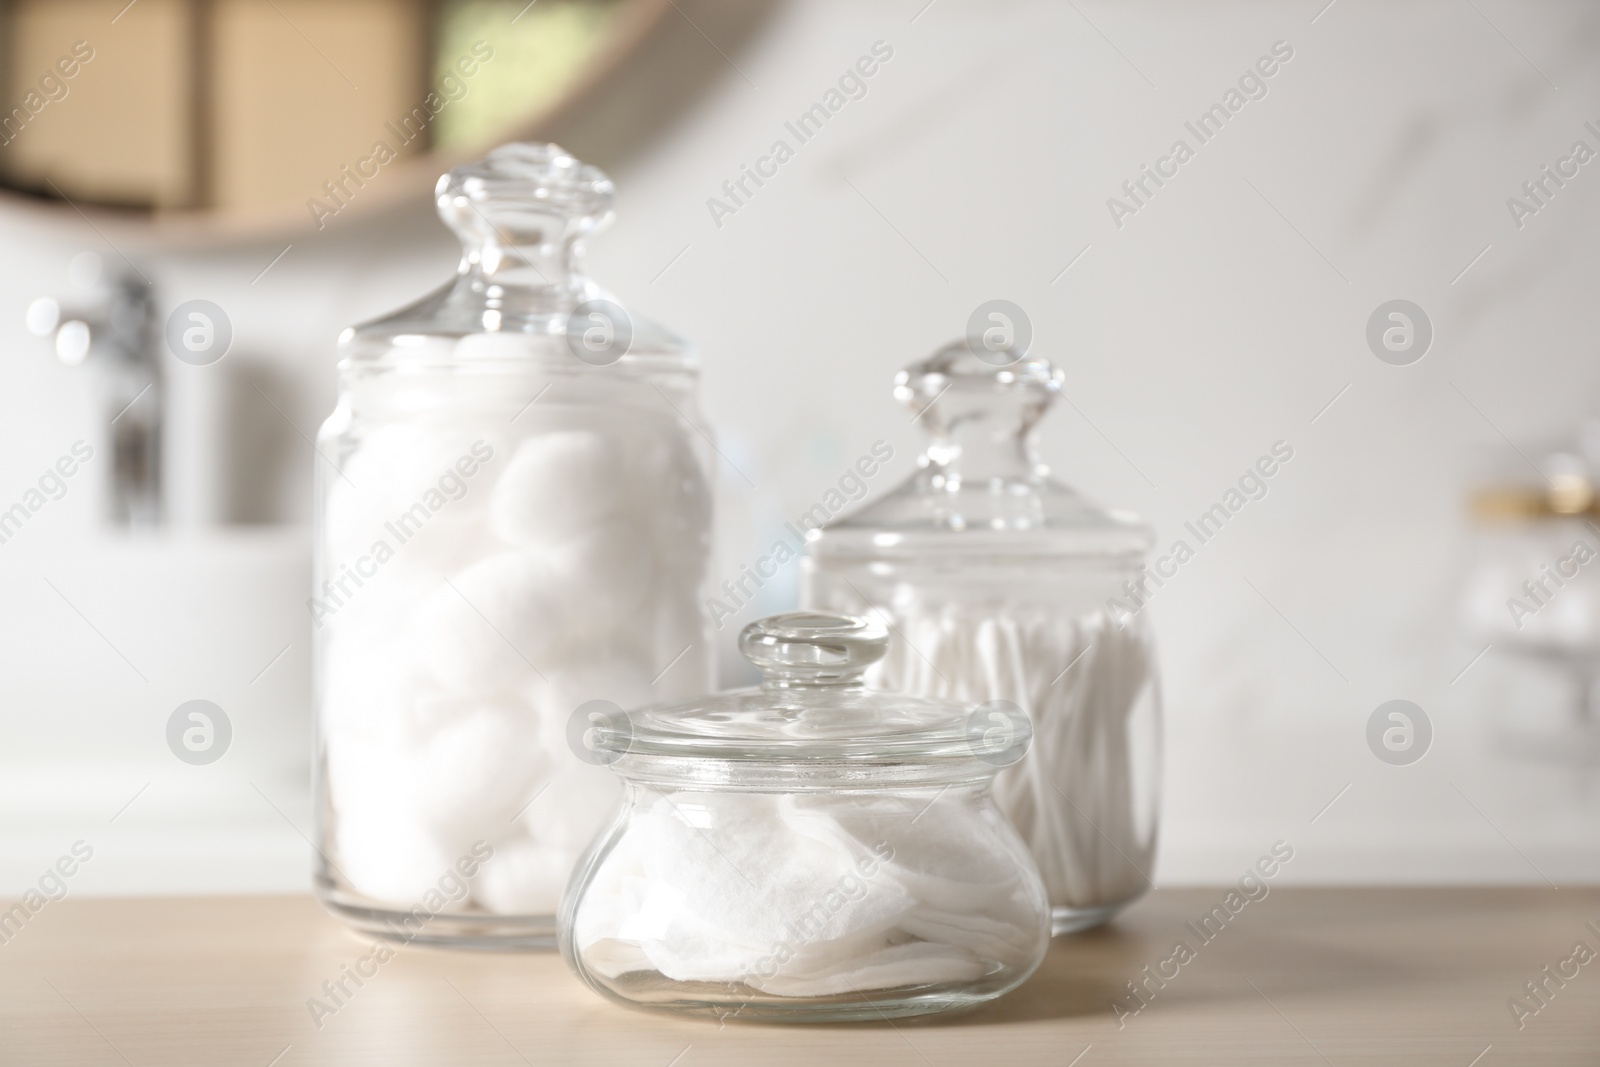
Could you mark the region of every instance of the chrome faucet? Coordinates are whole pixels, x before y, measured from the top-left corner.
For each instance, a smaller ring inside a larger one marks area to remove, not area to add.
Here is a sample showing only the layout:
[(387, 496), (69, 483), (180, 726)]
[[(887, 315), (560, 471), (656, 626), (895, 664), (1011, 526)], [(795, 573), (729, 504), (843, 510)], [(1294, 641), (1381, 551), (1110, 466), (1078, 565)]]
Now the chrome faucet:
[(105, 273), (99, 257), (86, 252), (73, 259), (68, 278), (89, 294), (84, 305), (66, 305), (52, 297), (38, 297), (28, 307), (26, 324), (31, 333), (53, 338), (56, 356), (64, 365), (89, 367), (95, 374), (97, 396), (107, 422), (112, 465), (106, 516), (111, 524), (121, 526), (154, 526), (162, 520), (161, 463), (161, 431), (164, 396), (152, 286), (137, 269)]

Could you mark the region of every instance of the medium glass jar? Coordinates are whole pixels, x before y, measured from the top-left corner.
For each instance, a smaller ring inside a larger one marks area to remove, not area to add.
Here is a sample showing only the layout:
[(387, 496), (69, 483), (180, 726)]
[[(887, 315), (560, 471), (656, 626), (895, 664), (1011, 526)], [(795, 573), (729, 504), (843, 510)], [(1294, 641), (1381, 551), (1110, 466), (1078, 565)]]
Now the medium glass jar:
[(1154, 644), (1144, 607), (1163, 581), (1144, 566), (1152, 533), (1129, 514), (1101, 509), (1052, 477), (1033, 446), (1037, 424), (1059, 395), (1062, 372), (1042, 358), (979, 350), (963, 340), (901, 371), (895, 391), (932, 438), (912, 478), (868, 506), (812, 534), (802, 561), (801, 605), (819, 610), (879, 615), (891, 625), (890, 653), (866, 675), (870, 687), (971, 703), (1003, 701), (1022, 707), (1032, 719), (1035, 740), (1026, 758), (999, 776), (994, 794), (1037, 860), (1048, 891), (1056, 934), (1102, 923), (1148, 889), (1156, 840), (1160, 791), (1161, 707)]
[(586, 983), (612, 999), (636, 1005), (724, 1017), (828, 1021), (915, 1015), (973, 1006), (1012, 990), (1038, 966), (1048, 945), (1045, 891), (1027, 851), (996, 806), (990, 788), (996, 771), (1021, 757), (1031, 737), (1027, 719), (944, 702), (868, 691), (861, 673), (887, 650), (886, 632), (876, 622), (797, 612), (760, 620), (741, 633), (740, 650), (765, 673), (763, 685), (675, 705), (653, 706), (598, 724), (592, 742), (626, 784), (624, 805), (578, 869), (563, 905), (560, 940), (564, 956)]
[(623, 311), (581, 273), (582, 240), (611, 218), (610, 180), (553, 146), (512, 144), (442, 177), (436, 193), (440, 215), (462, 240), (464, 256), (456, 279), (422, 301), (342, 335), (338, 405), (319, 435), (314, 593), (317, 687), (317, 894), (330, 910), (361, 929), (405, 940), (552, 947), (559, 892), (620, 791), (612, 775), (575, 754), (566, 740), (576, 708), (599, 699), (625, 707), (701, 692), (712, 682), (712, 646), (700, 605), (710, 543), (706, 442), (694, 428), (696, 357), (683, 341)]

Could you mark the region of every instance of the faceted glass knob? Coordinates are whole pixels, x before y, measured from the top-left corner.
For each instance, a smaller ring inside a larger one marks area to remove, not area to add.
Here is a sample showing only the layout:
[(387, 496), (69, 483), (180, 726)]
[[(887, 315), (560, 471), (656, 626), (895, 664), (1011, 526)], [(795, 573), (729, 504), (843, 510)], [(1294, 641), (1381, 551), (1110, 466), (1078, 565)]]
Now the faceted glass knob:
[(740, 652), (762, 671), (766, 688), (856, 684), (867, 667), (881, 659), (887, 651), (887, 630), (879, 623), (858, 617), (808, 612), (797, 612), (770, 616), (748, 625), (739, 636)]
[(477, 269), (507, 284), (580, 288), (578, 258), (583, 240), (609, 223), (613, 216), (614, 185), (600, 169), (581, 162), (554, 144), (512, 143), (495, 148), (483, 159), (453, 169), (441, 177), (435, 191), (438, 214), (463, 243), (466, 270)]

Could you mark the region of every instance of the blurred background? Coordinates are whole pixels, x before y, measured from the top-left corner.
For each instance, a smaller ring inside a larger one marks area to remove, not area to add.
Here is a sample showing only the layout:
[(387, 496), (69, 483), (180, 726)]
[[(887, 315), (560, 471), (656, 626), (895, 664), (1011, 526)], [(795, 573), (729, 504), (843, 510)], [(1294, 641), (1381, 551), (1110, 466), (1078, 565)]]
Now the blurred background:
[[(1600, 659), (1600, 586), (1577, 543), (1600, 555), (1592, 474), (1600, 458), (1595, 286), (1600, 282), (1600, 8), (1580, 0), (1013, 2), (1007, 0), (9, 0), (0, 12), (0, 889), (17, 893), (77, 837), (95, 844), (78, 893), (300, 891), (309, 885), (309, 530), (314, 434), (333, 406), (338, 332), (442, 284), (459, 252), (429, 199), (440, 172), (508, 138), (555, 140), (617, 181), (617, 223), (591, 244), (591, 273), (625, 303), (691, 337), (703, 355), (702, 416), (727, 460), (718, 475), (718, 577), (737, 573), (881, 438), (895, 451), (873, 494), (911, 473), (924, 438), (890, 393), (895, 370), (959, 336), (977, 305), (999, 297), (1024, 309), (1038, 350), (1066, 369), (1065, 399), (1042, 426), (1042, 450), (1056, 473), (1102, 503), (1141, 512), (1164, 551), (1280, 442), (1293, 457), (1150, 601), (1162, 648), (1169, 733), (1158, 883), (1231, 881), (1275, 839), (1296, 846), (1291, 881), (1567, 883), (1600, 879), (1600, 750), (1590, 706)], [(733, 184), (865, 55), (878, 69), (762, 186)], [(234, 734), (224, 759), (196, 767), (173, 758), (164, 731), (175, 707), (198, 698), (226, 709)], [(137, 338), (194, 300), (232, 337), (221, 360), (195, 366)], [(1396, 766), (1368, 742), (1375, 708), (1408, 700), (1427, 718), (1421, 758)], [(795, 603), (791, 569), (723, 629)]]

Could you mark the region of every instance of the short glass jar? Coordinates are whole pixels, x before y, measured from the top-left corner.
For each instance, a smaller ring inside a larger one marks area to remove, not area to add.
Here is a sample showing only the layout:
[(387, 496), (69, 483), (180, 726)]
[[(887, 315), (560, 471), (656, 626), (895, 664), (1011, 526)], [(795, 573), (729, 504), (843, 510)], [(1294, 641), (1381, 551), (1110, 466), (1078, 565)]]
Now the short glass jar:
[(560, 892), (620, 793), (614, 777), (569, 748), (568, 729), (578, 708), (597, 700), (627, 707), (704, 692), (712, 677), (711, 643), (701, 601), (710, 546), (709, 442), (693, 427), (698, 360), (686, 342), (622, 309), (582, 273), (582, 242), (611, 218), (612, 183), (554, 145), (511, 144), (443, 176), (437, 188), (437, 209), (464, 245), (460, 270), (449, 284), (413, 305), (345, 332), (340, 342), (339, 403), (319, 434), (315, 560), (317, 895), (331, 911), (358, 928), (397, 939), (492, 947), (553, 947)]
[(1172, 572), (1146, 565), (1153, 534), (1136, 516), (1099, 507), (1053, 477), (1034, 446), (1037, 425), (1060, 395), (1062, 371), (1047, 360), (959, 341), (898, 373), (895, 393), (931, 438), (914, 475), (879, 499), (811, 534), (802, 563), (801, 605), (810, 609), (883, 617), (893, 632), (888, 655), (866, 673), (869, 687), (973, 704), (1006, 700), (1027, 711), (1035, 739), (1025, 759), (998, 777), (995, 796), (1034, 855), (1049, 892), (1055, 934), (1069, 933), (1105, 922), (1149, 889), (1157, 840), (1162, 750), (1161, 695), (1153, 631), (1144, 607)]
[(887, 632), (874, 622), (832, 615), (795, 613), (759, 620), (741, 633), (740, 649), (765, 675), (763, 685), (675, 705), (656, 705), (596, 725), (592, 748), (627, 785), (622, 809), (580, 865), (564, 899), (559, 938), (563, 954), (587, 985), (622, 1003), (726, 1018), (834, 1021), (915, 1015), (970, 1007), (1000, 996), (1026, 979), (1042, 960), (1049, 938), (1048, 905), (1037, 869), (990, 793), (995, 773), (1023, 756), (1032, 734), (1026, 717), (865, 689), (861, 673), (887, 650)]

